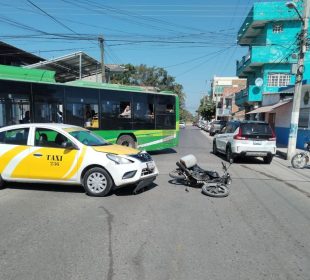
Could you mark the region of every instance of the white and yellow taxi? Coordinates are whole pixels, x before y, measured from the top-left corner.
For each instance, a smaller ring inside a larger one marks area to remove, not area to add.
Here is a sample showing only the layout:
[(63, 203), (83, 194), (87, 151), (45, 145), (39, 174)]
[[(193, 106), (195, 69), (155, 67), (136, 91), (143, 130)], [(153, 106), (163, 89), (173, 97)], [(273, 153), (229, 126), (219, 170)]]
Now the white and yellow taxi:
[(158, 174), (158, 170), (154, 162), (149, 154), (138, 150), (123, 146), (115, 145), (110, 144), (100, 137), (90, 131), (80, 127), (63, 124), (36, 124), (34, 123), (9, 126), (0, 128), (0, 185), (6, 181), (27, 182), (61, 183), (68, 184), (80, 184), (84, 186), (85, 190), (89, 195), (98, 196), (103, 196), (109, 193), (111, 189), (125, 185), (132, 184), (136, 184), (135, 191), (153, 182)]

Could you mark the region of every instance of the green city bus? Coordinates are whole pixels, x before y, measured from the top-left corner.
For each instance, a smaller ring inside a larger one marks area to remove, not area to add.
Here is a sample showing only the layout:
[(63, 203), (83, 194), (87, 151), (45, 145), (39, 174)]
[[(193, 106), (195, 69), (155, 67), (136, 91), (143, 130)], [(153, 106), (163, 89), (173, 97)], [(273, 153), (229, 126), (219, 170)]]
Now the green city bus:
[(142, 87), (98, 83), (82, 81), (76, 81), (65, 83), (57, 83), (54, 78), (55, 72), (47, 70), (29, 69), (18, 67), (0, 65), (0, 127), (9, 125), (29, 122), (44, 123), (65, 123), (80, 126), (92, 130), (110, 142), (129, 146), (148, 151), (177, 147), (179, 140), (179, 100), (177, 95), (170, 92), (155, 92), (147, 91)]

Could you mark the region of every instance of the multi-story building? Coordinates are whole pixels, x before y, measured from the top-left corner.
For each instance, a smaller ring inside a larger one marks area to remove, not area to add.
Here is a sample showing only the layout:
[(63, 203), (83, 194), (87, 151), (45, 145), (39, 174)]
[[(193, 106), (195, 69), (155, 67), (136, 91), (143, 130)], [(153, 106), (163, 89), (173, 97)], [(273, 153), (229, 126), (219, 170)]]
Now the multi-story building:
[(218, 120), (222, 119), (223, 120), (229, 120), (232, 116), (232, 108), (234, 96), (235, 93), (246, 87), (246, 79), (241, 79), (237, 77), (217, 77), (215, 75), (211, 81), (211, 89), (212, 99), (216, 105), (216, 119)]
[[(269, 121), (276, 129), (277, 137), (283, 144), (287, 143), (290, 121), (291, 103), (288, 99), (293, 97), (294, 90), (292, 86), (289, 90), (283, 91), (283, 88), (287, 87), (295, 83), (295, 76), (292, 70), (296, 64), (298, 59), (301, 25), (301, 21), (295, 10), (290, 10), (283, 1), (279, 2), (258, 2), (254, 4), (243, 23), (239, 31), (237, 40), (239, 45), (248, 47), (248, 53), (239, 61), (237, 61), (236, 70), (237, 76), (247, 79), (248, 83), (246, 88), (236, 94), (235, 99), (236, 104), (240, 109), (244, 109), (246, 113), (246, 118)], [(310, 67), (305, 67), (304, 79), (309, 79), (310, 75)], [(295, 1), (298, 10), (302, 15), (302, 1)], [(309, 64), (309, 52), (306, 52), (305, 59), (305, 64)], [(287, 114), (282, 114), (284, 110)]]

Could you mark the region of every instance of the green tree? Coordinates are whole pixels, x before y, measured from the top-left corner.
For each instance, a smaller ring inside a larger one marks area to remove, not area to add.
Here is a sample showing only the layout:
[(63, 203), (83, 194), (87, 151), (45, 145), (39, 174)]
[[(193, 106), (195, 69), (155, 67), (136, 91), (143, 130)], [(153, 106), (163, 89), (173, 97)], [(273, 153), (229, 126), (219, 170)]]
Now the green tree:
[(143, 64), (136, 66), (129, 64), (125, 65), (126, 71), (123, 73), (112, 74), (110, 78), (111, 83), (117, 83), (127, 85), (131, 85), (153, 87), (156, 91), (161, 91), (165, 90), (173, 92), (179, 96), (180, 104), (180, 111), (184, 110), (186, 96), (183, 90), (183, 86), (175, 82), (175, 78), (169, 75), (165, 69), (156, 67), (149, 67)]
[(182, 120), (188, 122), (192, 122), (194, 119), (193, 115), (187, 110), (182, 108), (180, 108), (180, 120)]
[(200, 100), (200, 104), (199, 107), (197, 111), (197, 113), (205, 119), (209, 121), (210, 120), (215, 117), (216, 104), (212, 100), (210, 97), (204, 97)]

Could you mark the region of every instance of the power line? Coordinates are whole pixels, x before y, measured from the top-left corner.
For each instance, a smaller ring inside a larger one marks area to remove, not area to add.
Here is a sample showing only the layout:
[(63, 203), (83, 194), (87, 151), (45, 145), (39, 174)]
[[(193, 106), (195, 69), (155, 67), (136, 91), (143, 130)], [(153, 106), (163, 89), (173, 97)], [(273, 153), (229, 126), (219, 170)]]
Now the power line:
[[(179, 77), (190, 72), (195, 69), (196, 69), (204, 64), (209, 61), (217, 57), (218, 56), (214, 56), (206, 60), (204, 60), (204, 61), (189, 69), (175, 76)], [(220, 51), (218, 51), (218, 55), (219, 55), (223, 52), (232, 47), (229, 47)]]
[(223, 51), (222, 50), (226, 50), (227, 48), (224, 49), (222, 49), (218, 51), (213, 52), (206, 54), (202, 56), (196, 57), (196, 58), (184, 61), (177, 64), (167, 66), (163, 66), (164, 69), (182, 65), (196, 61), (211, 55), (216, 54), (219, 52)]
[(79, 35), (76, 32), (69, 27), (64, 24), (48, 13), (35, 4), (31, 1), (29, 0), (25, 0), (29, 3), (36, 8), (42, 12), (47, 16), (57, 23), (64, 27), (65, 28), (73, 33)]

